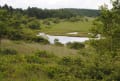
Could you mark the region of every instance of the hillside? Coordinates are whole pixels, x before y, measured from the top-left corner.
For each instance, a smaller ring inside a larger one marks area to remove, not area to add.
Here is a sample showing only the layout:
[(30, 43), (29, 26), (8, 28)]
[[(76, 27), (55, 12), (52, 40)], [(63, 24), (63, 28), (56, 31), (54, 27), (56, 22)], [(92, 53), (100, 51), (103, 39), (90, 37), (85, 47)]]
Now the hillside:
[(81, 9), (71, 8), (67, 8), (64, 10), (67, 10), (72, 13), (82, 16), (95, 17), (100, 15), (100, 10), (92, 9)]

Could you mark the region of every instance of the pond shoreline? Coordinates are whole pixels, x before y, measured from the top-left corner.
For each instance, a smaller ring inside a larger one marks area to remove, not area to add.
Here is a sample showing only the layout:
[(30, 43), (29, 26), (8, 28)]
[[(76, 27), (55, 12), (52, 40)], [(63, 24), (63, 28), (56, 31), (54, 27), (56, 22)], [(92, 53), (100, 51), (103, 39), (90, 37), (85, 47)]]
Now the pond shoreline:
[(53, 32), (55, 33), (47, 32), (43, 32), (46, 34), (56, 36), (62, 36), (75, 37), (90, 37), (92, 35), (90, 35), (86, 32), (79, 32), (76, 34), (67, 34), (70, 32), (63, 33), (59, 33)]
[(36, 36), (40, 36), (46, 39), (52, 44), (54, 44), (55, 39), (58, 39), (59, 42), (63, 44), (67, 44), (69, 42), (84, 42), (90, 39), (88, 38), (90, 37), (79, 37), (71, 36), (67, 36), (63, 35), (65, 36), (59, 35), (60, 36), (46, 34), (44, 33), (40, 33)]

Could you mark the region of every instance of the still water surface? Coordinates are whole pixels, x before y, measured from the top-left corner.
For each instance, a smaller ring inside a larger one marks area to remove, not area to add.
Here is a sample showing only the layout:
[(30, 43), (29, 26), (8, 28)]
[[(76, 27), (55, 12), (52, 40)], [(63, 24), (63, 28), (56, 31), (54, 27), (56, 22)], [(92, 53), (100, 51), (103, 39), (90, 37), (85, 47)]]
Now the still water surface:
[(60, 43), (65, 44), (69, 42), (84, 42), (90, 39), (87, 37), (76, 37), (62, 36), (56, 36), (50, 35), (43, 33), (38, 33), (40, 34), (36, 36), (41, 36), (48, 39), (48, 41), (52, 44), (54, 44), (54, 40), (57, 39), (60, 41), (58, 42), (62, 42)]

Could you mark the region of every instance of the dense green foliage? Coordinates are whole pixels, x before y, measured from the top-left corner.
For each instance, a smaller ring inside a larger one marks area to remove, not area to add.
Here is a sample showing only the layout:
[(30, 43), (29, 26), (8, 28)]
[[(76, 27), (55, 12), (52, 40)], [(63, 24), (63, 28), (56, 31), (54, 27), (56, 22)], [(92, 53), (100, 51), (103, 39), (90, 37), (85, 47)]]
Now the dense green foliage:
[[(98, 17), (94, 23), (95, 26), (92, 30), (92, 31), (95, 35), (100, 34), (102, 35), (100, 36), (104, 37), (100, 40), (96, 41), (94, 41), (94, 45), (97, 50), (101, 50), (105, 52), (108, 51), (114, 52), (114, 55), (112, 56), (118, 55), (116, 54), (120, 54), (117, 52), (120, 52), (119, 49), (120, 51), (120, 20), (119, 22), (120, 18), (120, 1), (118, 0), (117, 0), (113, 2), (113, 9), (109, 10), (109, 8), (108, 10), (106, 6), (102, 6), (101, 9), (101, 13), (100, 17)], [(105, 50), (107, 51), (104, 51)]]
[[(110, 81), (114, 80), (115, 81), (119, 81), (120, 79), (120, 63), (118, 59), (119, 57), (114, 58), (114, 59), (110, 56), (106, 54), (107, 55), (103, 55), (95, 54), (95, 52), (91, 50), (93, 49), (89, 49), (84, 50), (79, 50), (81, 51), (85, 51), (81, 53), (76, 57), (75, 58), (71, 57), (64, 57), (60, 58), (56, 56), (55, 55), (45, 51), (39, 51), (34, 54), (26, 55), (18, 55), (20, 54), (14, 55), (7, 55), (5, 56), (2, 52), (2, 56), (0, 53), (0, 71), (1, 81), (12, 81), (10, 80), (19, 81), (40, 81), (38, 80), (47, 81)], [(89, 52), (90, 51), (92, 52)]]
[(74, 42), (72, 43), (70, 42), (66, 44), (67, 46), (68, 47), (72, 49), (80, 49), (85, 48), (85, 45), (82, 43), (78, 42)]
[[(120, 20), (120, 2), (119, 0), (115, 0), (113, 3), (113, 8), (110, 10), (105, 7), (101, 7), (101, 14), (94, 22), (95, 27), (91, 30), (94, 35), (101, 34), (101, 39), (97, 40), (91, 40), (86, 42), (85, 44), (76, 42), (74, 43), (69, 43), (67, 44), (70, 49), (67, 48), (67, 52), (64, 52), (66, 48), (67, 47), (62, 47), (62, 46), (57, 39), (55, 41), (56, 45), (52, 45), (44, 47), (45, 49), (46, 50), (51, 49), (49, 50), (54, 50), (54, 53), (49, 51), (45, 51), (41, 48), (39, 48), (43, 46), (40, 42), (48, 45), (48, 41), (40, 37), (36, 37), (36, 32), (41, 28), (41, 24), (40, 24), (38, 19), (37, 19), (33, 17), (42, 18), (46, 18), (47, 14), (47, 18), (51, 15), (48, 15), (48, 14), (48, 10), (40, 10), (46, 13), (43, 14), (45, 15), (39, 15), (40, 13), (38, 8), (28, 8), (28, 12), (27, 10), (15, 9), (6, 5), (0, 9), (0, 38), (1, 42), (0, 47), (0, 81), (120, 81)], [(58, 17), (62, 18), (65, 16), (67, 19), (70, 15), (72, 22), (79, 22), (77, 21), (76, 21), (76, 17), (72, 17), (71, 18), (70, 13), (68, 14), (69, 9), (65, 11), (64, 15), (60, 13), (59, 13), (54, 17)], [(48, 22), (51, 23), (50, 19), (45, 19), (46, 20), (42, 23), (49, 26)], [(25, 14), (29, 12), (29, 16), (25, 15)], [(68, 55), (68, 50), (73, 50), (71, 51), (70, 51)], [(70, 53), (75, 51), (75, 54)], [(55, 9), (55, 13), (56, 15), (56, 11)], [(9, 42), (8, 40), (4, 39), (9, 39)], [(26, 42), (26, 40), (28, 41), (30, 42)], [(53, 47), (49, 46), (54, 46), (54, 49)], [(59, 50), (55, 49), (58, 48)], [(72, 54), (72, 56), (69, 55)], [(77, 49), (75, 50), (72, 49)], [(59, 55), (57, 54), (60, 53)]]
[(35, 37), (37, 33), (37, 32), (35, 31), (40, 29), (40, 24), (39, 20), (35, 18), (29, 17), (25, 15), (19, 14), (21, 13), (14, 12), (12, 13), (8, 11), (10, 10), (4, 9), (0, 9), (0, 39), (7, 38), (7, 39), (16, 40), (23, 40), (30, 41), (41, 42), (45, 41), (45, 43), (47, 43), (49, 42), (41, 37)]

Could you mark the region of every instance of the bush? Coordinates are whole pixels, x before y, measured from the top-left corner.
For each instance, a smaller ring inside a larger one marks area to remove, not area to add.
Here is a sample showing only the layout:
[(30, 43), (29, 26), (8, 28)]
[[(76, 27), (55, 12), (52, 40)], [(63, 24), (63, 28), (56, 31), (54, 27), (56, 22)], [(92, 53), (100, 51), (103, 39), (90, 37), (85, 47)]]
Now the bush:
[(74, 64), (75, 64), (79, 66), (83, 65), (82, 64), (82, 59), (79, 57), (74, 60)]
[(75, 22), (80, 21), (80, 19), (76, 17), (72, 17), (69, 19), (71, 22)]
[(112, 50), (111, 49), (111, 40), (109, 39), (105, 40), (107, 39), (102, 39), (98, 40), (92, 40), (90, 41), (90, 45), (98, 52), (96, 53), (103, 54), (107, 51), (112, 51), (113, 50), (115, 49), (113, 47)]
[(45, 51), (39, 51), (37, 53), (36, 51), (36, 55), (39, 57), (48, 58), (54, 57), (54, 55), (49, 53)]
[(58, 46), (64, 46), (64, 44), (60, 43), (58, 39), (55, 39), (54, 42), (55, 45)]
[(48, 25), (52, 24), (47, 20), (45, 20), (44, 19), (43, 24)]
[(50, 67), (48, 70), (48, 77), (52, 79), (53, 78), (59, 73), (59, 70), (55, 67)]
[(53, 23), (57, 23), (56, 24), (60, 22), (61, 21), (57, 18), (55, 19), (53, 19)]
[(33, 21), (29, 23), (28, 26), (30, 29), (40, 29), (40, 23), (37, 21)]
[(66, 44), (67, 46), (68, 47), (72, 49), (80, 49), (85, 47), (86, 46), (82, 43), (78, 42), (74, 42), (72, 43), (70, 42)]
[(24, 38), (24, 34), (19, 30), (9, 30), (11, 31), (7, 32), (7, 38), (11, 39), (12, 40), (20, 40)]
[(31, 40), (35, 42), (37, 42), (43, 44), (49, 44), (49, 41), (48, 40), (43, 38), (44, 37), (32, 37)]
[(39, 58), (40, 57), (35, 56), (26, 56), (27, 62), (30, 63), (38, 63), (39, 64), (44, 62)]
[(16, 50), (7, 48), (8, 49), (1, 49), (0, 52), (1, 54), (8, 55), (16, 55), (17, 53), (17, 51)]
[(68, 74), (68, 69), (64, 67), (56, 66), (52, 66), (48, 68), (47, 71), (48, 77), (55, 80), (56, 81), (67, 81), (65, 80), (61, 80), (64, 75), (66, 77)]
[(60, 61), (59, 63), (63, 65), (73, 65), (73, 59), (70, 57), (63, 57)]

